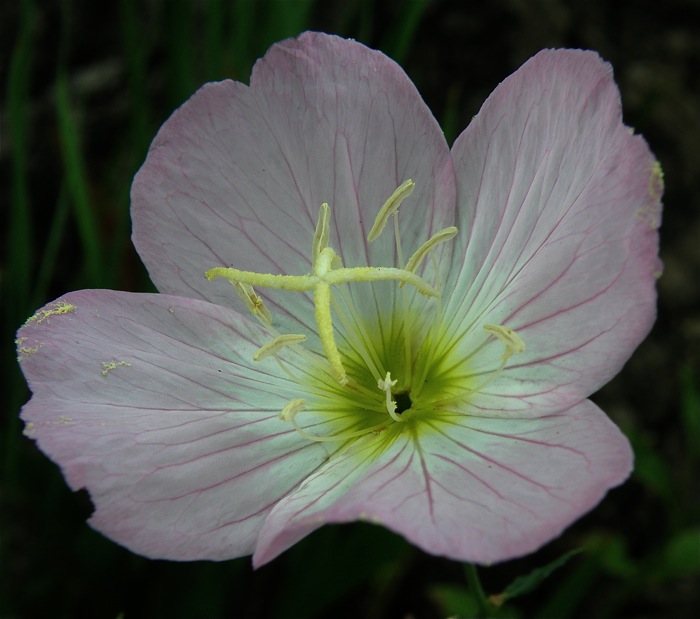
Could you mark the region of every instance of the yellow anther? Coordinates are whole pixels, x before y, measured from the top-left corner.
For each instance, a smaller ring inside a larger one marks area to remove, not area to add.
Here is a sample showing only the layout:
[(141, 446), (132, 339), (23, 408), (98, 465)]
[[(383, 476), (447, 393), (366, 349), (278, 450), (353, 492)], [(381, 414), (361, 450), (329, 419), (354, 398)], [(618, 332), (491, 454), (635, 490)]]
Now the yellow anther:
[(415, 184), (412, 179), (408, 179), (398, 187), (380, 209), (376, 217), (373, 225), (367, 237), (368, 242), (373, 242), (380, 235), (387, 223), (390, 216), (397, 211), (402, 201), (412, 194)]
[(306, 339), (306, 336), (301, 334), (284, 334), (277, 337), (272, 341), (258, 349), (258, 351), (253, 355), (253, 360), (256, 361), (275, 355), (283, 348), (291, 345), (303, 343)]
[(252, 286), (238, 282), (231, 282), (235, 290), (251, 313), (258, 318), (261, 322), (267, 326), (271, 325), (272, 319), (271, 315), (260, 296), (256, 294)]
[(300, 412), (305, 409), (306, 404), (305, 400), (301, 399), (295, 399), (286, 404), (285, 406), (279, 414), (279, 418), (284, 421), (293, 422), (296, 415)]
[(328, 203), (323, 203), (320, 208), (319, 215), (312, 242), (312, 272), (315, 271), (317, 262), (321, 252), (328, 246), (330, 235), (330, 208)]
[[(412, 273), (415, 273), (422, 262), (432, 249), (441, 243), (450, 240), (456, 236), (458, 229), (453, 226), (449, 227), (439, 231), (435, 234), (418, 249), (409, 259), (405, 270)], [(399, 285), (404, 286), (403, 282)]]
[[(226, 278), (232, 285), (238, 296), (242, 299), (248, 310), (266, 326), (270, 326), (272, 322), (272, 318), (268, 309), (265, 305), (261, 297), (255, 293), (252, 285), (232, 279)], [(209, 280), (213, 279), (216, 275), (210, 276), (210, 272), (217, 269), (212, 269), (205, 274)]]
[(500, 340), (504, 344), (505, 348), (502, 358), (502, 366), (513, 355), (521, 354), (525, 349), (525, 344), (521, 337), (513, 330), (505, 326), (488, 324), (483, 326), (484, 330)]

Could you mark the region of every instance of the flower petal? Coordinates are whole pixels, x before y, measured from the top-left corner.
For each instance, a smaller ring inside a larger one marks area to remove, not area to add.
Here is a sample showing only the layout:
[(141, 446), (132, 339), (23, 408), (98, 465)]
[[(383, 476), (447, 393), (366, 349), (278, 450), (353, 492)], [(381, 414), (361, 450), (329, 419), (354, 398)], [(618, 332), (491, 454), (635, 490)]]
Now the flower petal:
[(291, 382), (281, 377), (275, 360), (263, 360), (253, 368), (252, 355), (269, 337), (260, 327), (232, 311), (205, 302), (162, 295), (134, 294), (106, 291), (82, 291), (65, 296), (36, 313), (17, 334), (21, 365), (34, 395), (22, 411), (27, 433), (61, 468), (72, 489), (88, 488), (96, 509), (90, 525), (131, 550), (150, 557), (182, 560), (231, 558), (252, 553), (261, 524), (273, 504), (322, 463), (329, 453), (327, 446), (310, 443), (276, 417), (288, 400), (297, 395)]
[[(202, 272), (213, 266), (228, 266), (261, 273), (304, 274), (310, 271), (311, 245), (320, 206), (325, 202), (331, 203), (331, 244), (347, 265), (394, 266), (393, 236), (387, 232), (368, 248), (366, 237), (382, 204), (405, 179), (413, 178), (417, 188), (404, 203), (400, 220), (407, 256), (434, 232), (453, 222), (455, 188), (450, 154), (440, 128), (401, 68), (387, 57), (356, 42), (313, 32), (274, 45), (254, 68), (250, 87), (230, 81), (205, 85), (163, 125), (132, 187), (133, 240), (158, 290), (242, 308), (226, 282), (206, 282)], [(300, 324), (308, 327), (313, 311), (307, 294), (262, 292), (286, 331), (298, 332)]]
[[(649, 330), (655, 317), (655, 281), (661, 271), (657, 253), (660, 214), (661, 172), (642, 137), (633, 135), (622, 123), (619, 94), (609, 65), (592, 52), (550, 49), (538, 54), (497, 88), (453, 148), (458, 184), (458, 224), (465, 235), (455, 239), (454, 261), (447, 287), (456, 289), (444, 313), (452, 318), (455, 339), (468, 329), (486, 324), (504, 324), (517, 331), (526, 343), (525, 353), (511, 360), (502, 379), (494, 383), (488, 391), (512, 397), (513, 404), (521, 405), (525, 396), (540, 413), (567, 407), (593, 392), (615, 374)], [(501, 406), (497, 401), (481, 398), (485, 408)], [(495, 342), (491, 363), (500, 356)]]
[(345, 522), (360, 519), (378, 523), (401, 534), (425, 551), (457, 560), (487, 564), (528, 554), (560, 534), (567, 525), (597, 504), (608, 489), (621, 483), (631, 472), (632, 454), (629, 443), (609, 419), (587, 399), (565, 413), (532, 419), (480, 418), (457, 416), (422, 429), (417, 426), (415, 440), (409, 431), (402, 432), (380, 458), (375, 458), (368, 443), (335, 456), (291, 494), (280, 501), (266, 519), (253, 561), (258, 565), (263, 564), (324, 523)]

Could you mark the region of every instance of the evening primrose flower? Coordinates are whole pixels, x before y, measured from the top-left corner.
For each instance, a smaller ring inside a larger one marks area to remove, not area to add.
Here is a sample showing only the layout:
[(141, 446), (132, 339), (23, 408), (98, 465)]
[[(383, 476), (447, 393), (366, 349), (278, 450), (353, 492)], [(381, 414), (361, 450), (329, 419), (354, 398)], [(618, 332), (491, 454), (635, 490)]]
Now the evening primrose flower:
[(315, 32), (274, 45), (253, 70), (250, 86), (230, 81), (205, 85), (163, 125), (132, 188), (133, 240), (161, 295), (89, 290), (70, 293), (36, 312), (18, 332), (18, 357), (34, 395), (22, 412), (27, 434), (61, 467), (72, 489), (88, 489), (95, 507), (91, 526), (140, 555), (178, 560), (225, 559), (253, 553), (256, 566), (265, 563), (323, 524), (363, 520), (384, 525), (431, 554), (489, 564), (529, 553), (553, 538), (629, 475), (633, 458), (628, 442), (588, 396), (618, 372), (654, 321), (661, 173), (644, 140), (622, 124), (619, 95), (609, 66), (591, 51), (543, 50), (498, 86), (450, 151), (438, 126), (407, 76), (388, 57), (354, 42)]

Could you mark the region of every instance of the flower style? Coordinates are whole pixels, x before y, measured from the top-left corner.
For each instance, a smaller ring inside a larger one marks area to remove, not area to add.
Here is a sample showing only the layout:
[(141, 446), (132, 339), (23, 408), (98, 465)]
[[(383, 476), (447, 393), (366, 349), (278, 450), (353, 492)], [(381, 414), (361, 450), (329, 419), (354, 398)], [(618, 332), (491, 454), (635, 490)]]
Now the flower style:
[(629, 475), (633, 458), (627, 439), (587, 397), (618, 372), (654, 321), (661, 173), (644, 140), (622, 124), (619, 96), (610, 67), (591, 51), (543, 50), (499, 86), (451, 149), (409, 79), (392, 60), (355, 42), (315, 32), (274, 45), (253, 70), (250, 86), (230, 81), (205, 85), (164, 124), (132, 186), (133, 241), (161, 295), (89, 290), (70, 293), (40, 310), (18, 331), (18, 355), (34, 395), (22, 412), (27, 434), (61, 467), (72, 489), (87, 488), (95, 505), (91, 526), (141, 555), (179, 560), (226, 559), (253, 553), (255, 566), (264, 564), (325, 523), (364, 520), (382, 524), (430, 553), (483, 564), (523, 555), (551, 540)]

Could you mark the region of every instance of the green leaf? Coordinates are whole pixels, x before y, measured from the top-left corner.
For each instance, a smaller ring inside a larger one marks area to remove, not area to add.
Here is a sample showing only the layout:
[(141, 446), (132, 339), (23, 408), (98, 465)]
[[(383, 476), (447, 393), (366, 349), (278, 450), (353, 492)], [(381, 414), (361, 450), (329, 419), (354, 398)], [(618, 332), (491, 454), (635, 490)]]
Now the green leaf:
[(689, 366), (682, 368), (681, 375), (682, 398), (681, 416), (688, 454), (694, 459), (700, 459), (700, 387), (698, 383), (699, 379), (694, 374), (691, 368)]
[(554, 561), (542, 567), (535, 569), (527, 575), (516, 578), (499, 596), (493, 596), (492, 599), (496, 598), (500, 601), (499, 605), (507, 600), (529, 593), (535, 589), (548, 577), (556, 570), (568, 562), (570, 558), (581, 552), (582, 549), (576, 549), (566, 553)]
[(429, 592), (429, 596), (438, 604), (441, 614), (448, 617), (472, 617), (477, 616), (479, 609), (479, 605), (474, 594), (473, 594), (464, 586), (449, 584), (439, 584), (432, 587)]
[(658, 567), (659, 575), (665, 579), (670, 579), (696, 576), (700, 575), (700, 526), (676, 534), (666, 544)]
[(596, 538), (590, 538), (587, 547), (596, 553), (600, 561), (600, 568), (606, 573), (622, 579), (631, 579), (637, 577), (640, 569), (638, 564), (634, 559), (630, 557), (626, 539), (621, 536), (602, 535)]
[(646, 487), (665, 500), (668, 504), (672, 504), (675, 499), (672, 477), (668, 464), (661, 456), (653, 444), (651, 438), (645, 434), (631, 430), (628, 435), (633, 446), (635, 458), (634, 476)]

